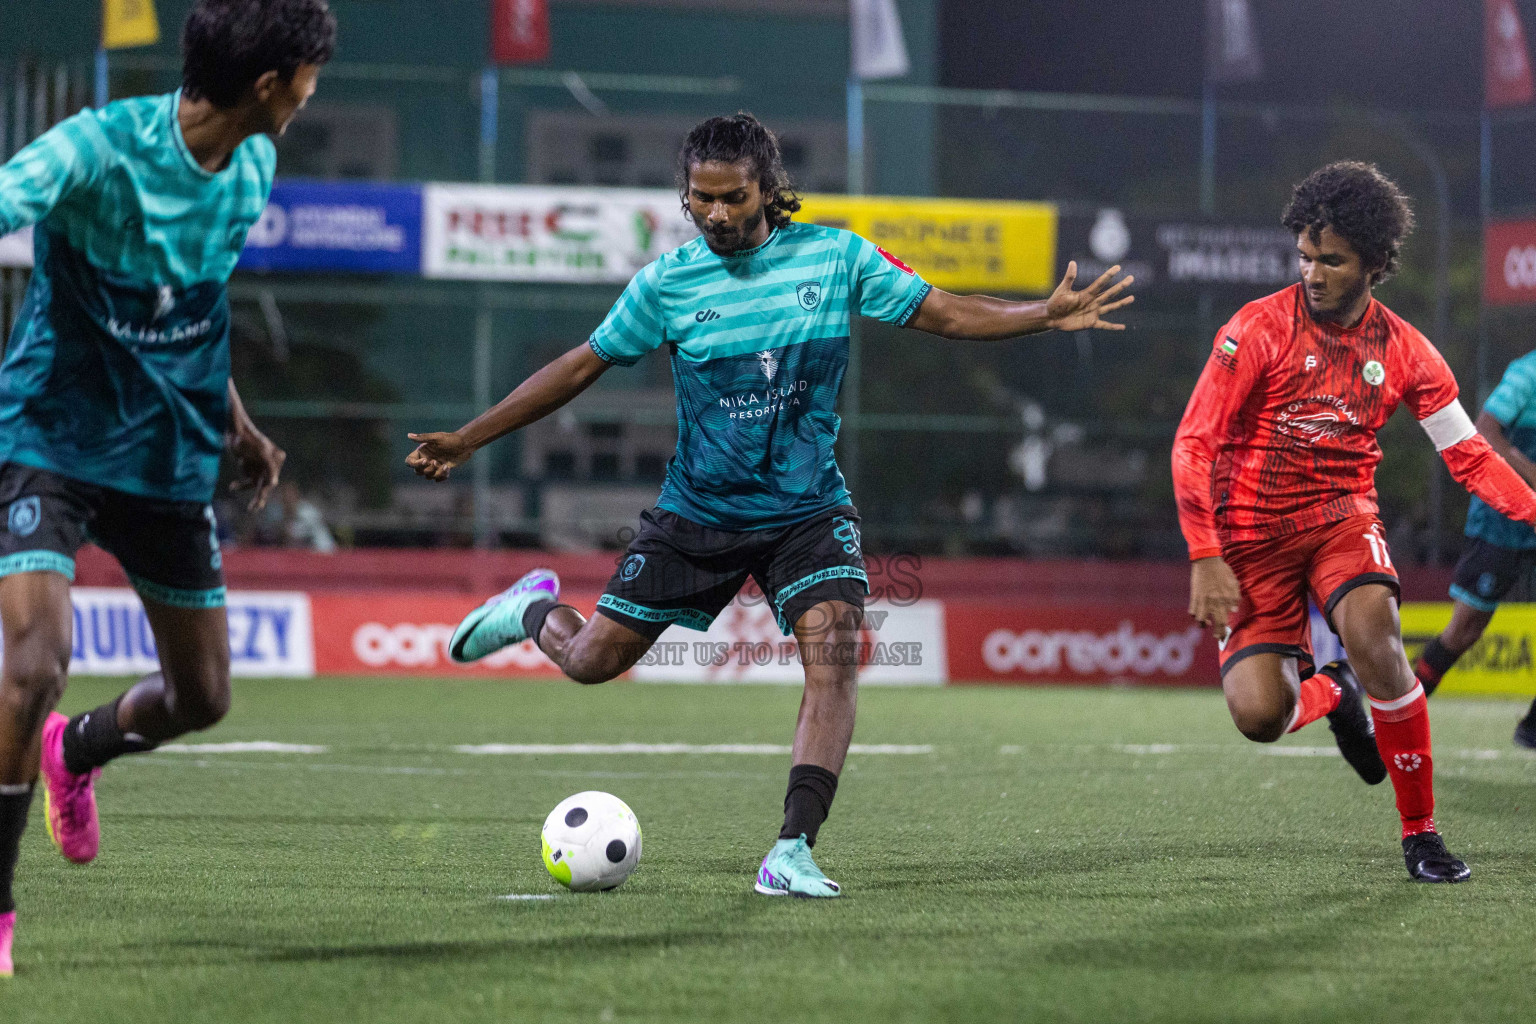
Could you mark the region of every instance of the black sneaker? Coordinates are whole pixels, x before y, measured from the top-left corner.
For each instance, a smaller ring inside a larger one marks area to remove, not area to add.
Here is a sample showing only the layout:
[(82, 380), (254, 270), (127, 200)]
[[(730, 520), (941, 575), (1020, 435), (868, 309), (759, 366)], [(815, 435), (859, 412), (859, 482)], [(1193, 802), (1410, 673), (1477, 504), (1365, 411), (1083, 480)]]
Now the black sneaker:
[(1536, 713), (1529, 714), (1518, 723), (1513, 735), (1513, 742), (1518, 746), (1528, 749), (1536, 750)]
[(1387, 776), (1387, 770), (1377, 747), (1373, 722), (1365, 707), (1365, 695), (1359, 680), (1347, 661), (1340, 659), (1326, 665), (1318, 671), (1338, 683), (1342, 691), (1338, 707), (1326, 716), (1338, 746), (1345, 759), (1368, 785), (1380, 784)]
[(1440, 834), (1430, 831), (1407, 837), (1402, 840), (1406, 866), (1411, 877), (1416, 881), (1431, 883), (1455, 883), (1467, 880), (1471, 876), (1470, 868), (1447, 850)]

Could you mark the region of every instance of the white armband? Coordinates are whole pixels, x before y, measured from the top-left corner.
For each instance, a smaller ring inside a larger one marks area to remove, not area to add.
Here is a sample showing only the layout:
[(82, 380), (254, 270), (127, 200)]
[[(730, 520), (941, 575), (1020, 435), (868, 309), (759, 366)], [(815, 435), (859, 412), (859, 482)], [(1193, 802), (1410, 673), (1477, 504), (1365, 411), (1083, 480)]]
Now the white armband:
[(1420, 424), (1434, 445), (1437, 452), (1443, 451), (1476, 435), (1477, 431), (1466, 411), (1458, 400), (1454, 400), (1441, 409), (1420, 420)]

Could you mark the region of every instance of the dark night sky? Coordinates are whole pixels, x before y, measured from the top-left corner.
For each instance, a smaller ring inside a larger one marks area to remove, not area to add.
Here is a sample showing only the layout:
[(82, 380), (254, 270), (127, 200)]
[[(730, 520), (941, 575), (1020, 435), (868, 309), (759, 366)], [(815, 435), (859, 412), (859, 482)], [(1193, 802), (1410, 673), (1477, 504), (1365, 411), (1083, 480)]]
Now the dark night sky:
[[(1481, 102), (1482, 4), (1472, 0), (1334, 0), (1330, 2), (1251, 0), (1266, 69), (1263, 81), (1224, 89), (1222, 96), (1302, 104), (1348, 99), (1368, 106), (1477, 109)], [(1203, 70), (1203, 0), (1166, 0), (1154, 3), (1045, 3), (1040, 0), (944, 0), (941, 17), (942, 83), (948, 86), (1193, 97), (1200, 93)], [(1517, 0), (1529, 41), (1536, 35), (1536, 0)]]

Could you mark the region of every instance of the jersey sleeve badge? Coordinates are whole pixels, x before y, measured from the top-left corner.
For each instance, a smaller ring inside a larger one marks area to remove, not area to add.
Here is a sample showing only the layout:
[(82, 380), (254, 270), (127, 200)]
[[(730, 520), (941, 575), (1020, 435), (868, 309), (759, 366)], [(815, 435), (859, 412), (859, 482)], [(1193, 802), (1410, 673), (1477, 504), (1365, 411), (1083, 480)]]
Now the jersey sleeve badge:
[(881, 246), (876, 246), (878, 252), (885, 260), (905, 273), (909, 275), (915, 275), (915, 270)]

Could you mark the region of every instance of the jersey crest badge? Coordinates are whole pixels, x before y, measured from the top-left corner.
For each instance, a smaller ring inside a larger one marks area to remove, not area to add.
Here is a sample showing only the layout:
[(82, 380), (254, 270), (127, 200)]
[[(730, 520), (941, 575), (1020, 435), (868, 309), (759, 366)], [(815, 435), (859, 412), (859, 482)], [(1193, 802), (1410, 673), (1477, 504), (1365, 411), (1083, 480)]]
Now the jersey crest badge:
[(1385, 370), (1382, 363), (1372, 359), (1364, 365), (1362, 372), (1362, 376), (1366, 383), (1374, 387), (1382, 384), (1385, 378)]
[(10, 504), (7, 523), (9, 532), (18, 537), (27, 537), (36, 531), (40, 522), (40, 498), (36, 496), (27, 496)]
[(796, 292), (800, 305), (808, 311), (815, 310), (819, 305), (821, 298), (821, 281), (805, 281), (796, 285)]
[(876, 246), (877, 250), (884, 259), (908, 275), (915, 275), (915, 270), (904, 262), (882, 247)]

